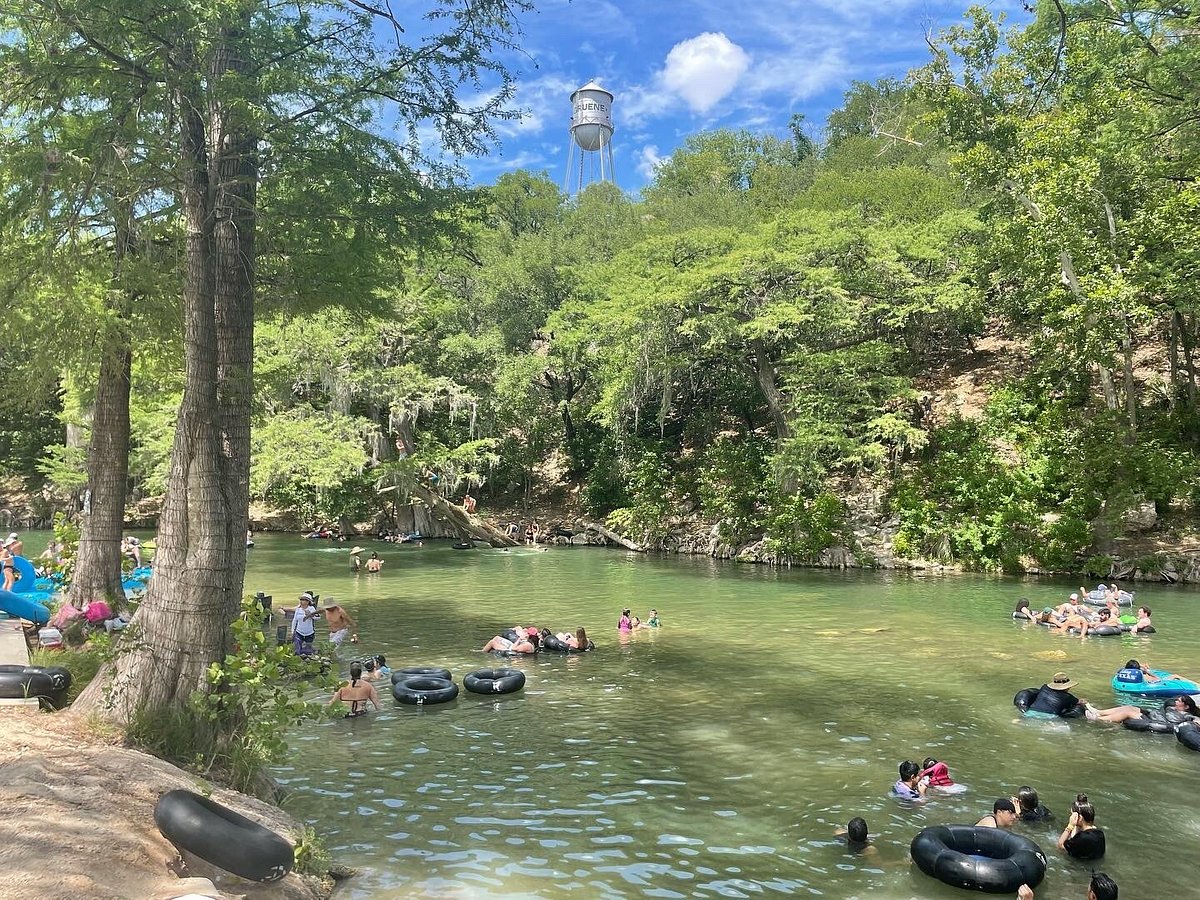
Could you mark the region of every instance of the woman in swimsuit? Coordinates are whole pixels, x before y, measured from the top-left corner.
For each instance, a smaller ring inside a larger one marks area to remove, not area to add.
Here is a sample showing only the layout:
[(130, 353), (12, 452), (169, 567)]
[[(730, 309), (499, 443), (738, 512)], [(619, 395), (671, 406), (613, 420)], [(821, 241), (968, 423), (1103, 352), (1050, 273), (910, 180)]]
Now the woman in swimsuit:
[(380, 708), (376, 689), (371, 683), (363, 679), (363, 671), (360, 663), (356, 662), (350, 665), (350, 682), (335, 691), (328, 705), (338, 702), (350, 703), (350, 712), (346, 713), (346, 718), (356, 717), (367, 714), (367, 702), (372, 703), (377, 710)]
[(533, 628), (534, 634), (519, 638), (515, 642), (499, 635), (495, 636), (482, 648), (482, 652), (509, 652), (519, 654), (532, 654), (536, 652), (537, 631)]

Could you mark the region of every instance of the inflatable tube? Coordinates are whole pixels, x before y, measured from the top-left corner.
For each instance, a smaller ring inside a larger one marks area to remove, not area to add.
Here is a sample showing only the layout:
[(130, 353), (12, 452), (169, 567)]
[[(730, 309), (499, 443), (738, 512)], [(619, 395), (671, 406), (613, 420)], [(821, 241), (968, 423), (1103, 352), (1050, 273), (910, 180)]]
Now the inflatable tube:
[(428, 676), (410, 676), (405, 680), (393, 683), (393, 696), (399, 702), (411, 705), (429, 705), (447, 702), (456, 698), (459, 692), (458, 686), (452, 680)]
[(18, 618), (26, 619), (40, 625), (48, 623), (50, 616), (50, 611), (45, 605), (20, 594), (0, 589), (0, 610)]
[(1146, 681), (1140, 669), (1121, 669), (1114, 675), (1111, 685), (1114, 691), (1121, 693), (1131, 693), (1146, 696), (1173, 698), (1184, 694), (1188, 695), (1200, 692), (1200, 687), (1195, 682), (1184, 679), (1173, 679), (1166, 677), (1172, 673), (1160, 670), (1150, 670), (1161, 680), (1154, 682)]
[(42, 673), (50, 678), (55, 692), (63, 692), (70, 688), (73, 680), (71, 672), (67, 668), (59, 666), (44, 667), (30, 666), (25, 669), (32, 672)]
[(1088, 633), (1100, 636), (1110, 636), (1119, 635), (1123, 632), (1119, 626), (1102, 625), (1094, 628), (1090, 628)]
[(452, 681), (452, 675), (448, 669), (436, 667), (410, 667), (392, 671), (391, 682), (394, 684), (405, 681), (414, 677), (432, 677)]
[(9, 699), (41, 698), (53, 700), (70, 684), (69, 676), (63, 680), (56, 666), (54, 674), (43, 668), (17, 665), (0, 666), (0, 698)]
[(475, 545), (470, 542), (457, 542), (451, 545), (453, 550), (471, 550), (475, 549)]
[(555, 635), (551, 634), (544, 638), (541, 647), (545, 651), (577, 654), (596, 649), (594, 643), (589, 640), (586, 648), (582, 649), (572, 648), (566, 643), (558, 639)]
[(207, 798), (187, 790), (177, 789), (164, 794), (155, 807), (154, 818), (160, 832), (180, 850), (185, 850), (221, 869), (252, 881), (271, 882), (281, 879), (291, 870), (294, 863), (293, 847), (289, 842), (274, 832)]
[(1000, 894), (1014, 894), (1023, 883), (1035, 888), (1045, 877), (1046, 860), (1038, 845), (1027, 838), (1002, 829), (959, 825), (928, 827), (919, 832), (910, 845), (911, 856), (923, 873), (955, 887)]
[(1013, 699), (1013, 704), (1023, 713), (1027, 712), (1030, 706), (1036, 698), (1039, 692), (1039, 688), (1028, 688), (1017, 692)]
[(469, 674), (464, 678), (463, 685), (469, 692), (480, 694), (506, 694), (515, 692), (523, 688), (526, 681), (526, 675), (519, 670), (507, 668), (497, 669), (479, 669)]
[[(1085, 595), (1083, 599), (1086, 604), (1097, 606), (1103, 606), (1107, 605), (1107, 600), (1105, 595), (1105, 591), (1097, 589), (1092, 591)], [(1119, 592), (1119, 597), (1117, 602), (1119, 606), (1133, 606), (1134, 595), (1123, 590)]]
[(511, 642), (515, 643), (523, 637), (523, 635), (519, 635), (516, 630), (510, 628), (500, 632), (500, 636)]
[(1044, 685), (1037, 693), (1036, 697), (1030, 702), (1026, 712), (1050, 715), (1067, 718), (1082, 715), (1083, 707), (1074, 696), (1065, 691), (1052, 689)]
[(1193, 724), (1187, 724), (1177, 727), (1176, 732), (1177, 738), (1180, 743), (1189, 749), (1195, 751), (1200, 752), (1200, 728)]
[(1156, 633), (1155, 627), (1151, 625), (1144, 628), (1138, 630), (1137, 634), (1151, 634)]
[(11, 588), (11, 592), (21, 594), (34, 590), (37, 577), (33, 566), (26, 558), (19, 556), (12, 557), (11, 563), (17, 574), (17, 579)]
[(1132, 731), (1159, 734), (1171, 734), (1175, 732), (1175, 726), (1183, 720), (1183, 715), (1175, 713), (1176, 721), (1172, 723), (1170, 714), (1160, 710), (1143, 709), (1141, 718), (1128, 719), (1123, 722), (1124, 727)]

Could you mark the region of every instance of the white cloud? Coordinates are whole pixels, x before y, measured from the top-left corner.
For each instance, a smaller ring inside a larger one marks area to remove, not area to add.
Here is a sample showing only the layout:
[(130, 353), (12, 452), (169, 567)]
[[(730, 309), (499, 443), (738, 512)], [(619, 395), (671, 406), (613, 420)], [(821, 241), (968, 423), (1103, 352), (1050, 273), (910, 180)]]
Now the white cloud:
[(651, 144), (642, 147), (637, 155), (636, 170), (648, 181), (654, 178), (656, 170), (663, 160), (656, 145)]
[(518, 81), (515, 86), (515, 94), (510, 106), (520, 111), (520, 119), (500, 121), (497, 125), (497, 131), (502, 137), (523, 136), (527, 137), (539, 134), (548, 128), (558, 127), (565, 136), (568, 130), (570, 121), (570, 94), (579, 86), (561, 74), (550, 74), (535, 79)]
[(665, 66), (660, 75), (661, 82), (666, 89), (679, 96), (696, 112), (705, 113), (721, 100), (732, 92), (750, 64), (750, 56), (723, 33), (707, 32), (676, 44), (667, 54)]

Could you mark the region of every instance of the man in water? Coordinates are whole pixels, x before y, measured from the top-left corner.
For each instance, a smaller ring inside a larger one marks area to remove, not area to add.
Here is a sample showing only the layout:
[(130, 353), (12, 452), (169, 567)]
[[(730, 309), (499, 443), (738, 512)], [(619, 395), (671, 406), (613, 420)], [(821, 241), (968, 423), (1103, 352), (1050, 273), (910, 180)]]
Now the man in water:
[(336, 648), (340, 646), (349, 636), (352, 643), (357, 643), (357, 635), (350, 635), (350, 630), (356, 623), (340, 605), (333, 603), (323, 608), (329, 630), (329, 638)]

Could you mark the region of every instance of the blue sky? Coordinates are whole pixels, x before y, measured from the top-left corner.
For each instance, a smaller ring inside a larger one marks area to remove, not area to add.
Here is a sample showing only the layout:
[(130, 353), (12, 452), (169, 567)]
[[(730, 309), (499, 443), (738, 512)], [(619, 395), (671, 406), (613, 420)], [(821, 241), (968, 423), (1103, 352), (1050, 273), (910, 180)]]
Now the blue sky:
[[(635, 192), (650, 180), (655, 162), (670, 155), (691, 134), (723, 127), (783, 135), (793, 113), (803, 113), (817, 132), (852, 81), (871, 81), (886, 76), (900, 77), (929, 58), (924, 36), (958, 22), (970, 3), (939, 0), (686, 0), (535, 0), (537, 10), (522, 17), (526, 57), (509, 60), (518, 77), (516, 104), (527, 112), (522, 121), (501, 123), (499, 145), (487, 157), (464, 161), (475, 183), (490, 184), (503, 172), (521, 168), (546, 171), (561, 186), (567, 154), (571, 91), (593, 78), (615, 94), (613, 147), (618, 185)], [(1029, 19), (1018, 0), (988, 0), (979, 4), (1008, 15), (1010, 24)]]

